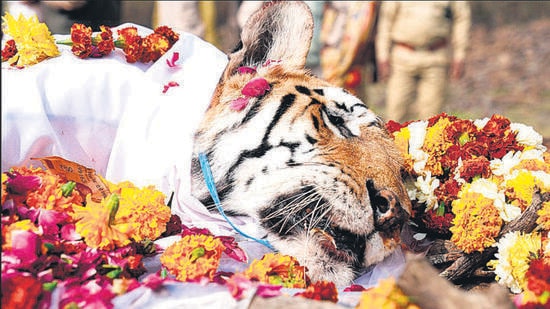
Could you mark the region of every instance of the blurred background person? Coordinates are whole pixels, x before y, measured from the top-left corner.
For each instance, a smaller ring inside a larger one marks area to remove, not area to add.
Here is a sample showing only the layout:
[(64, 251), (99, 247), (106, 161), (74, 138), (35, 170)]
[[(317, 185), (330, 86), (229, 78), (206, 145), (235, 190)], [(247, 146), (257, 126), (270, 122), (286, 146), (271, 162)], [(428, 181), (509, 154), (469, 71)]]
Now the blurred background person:
[(180, 32), (188, 32), (204, 39), (206, 26), (201, 15), (199, 5), (200, 1), (155, 1), (153, 10), (152, 23), (154, 28), (155, 28), (161, 25), (165, 25), (170, 27), (174, 30)]
[(8, 12), (16, 18), (18, 17), (20, 13), (27, 17), (32, 15), (36, 15), (40, 21), (45, 23), (53, 34), (69, 34), (71, 26), (75, 23), (80, 23), (92, 27), (92, 31), (100, 31), (99, 26), (104, 25), (112, 27), (120, 25), (121, 16), (121, 2), (114, 0), (98, 0), (76, 1), (43, 1), (36, 0), (32, 1), (2, 1), (3, 10)]
[(366, 101), (366, 83), (374, 80), (375, 65), (374, 56), (374, 45), (373, 40), (377, 15), (377, 1), (326, 1), (322, 19), (322, 26), (320, 36), (322, 47), (320, 54), (320, 62), (323, 78), (330, 82), (346, 89), (363, 100)]
[(152, 14), (152, 27), (155, 28), (162, 25), (168, 26), (179, 32), (186, 32), (191, 33), (209, 42), (226, 53), (231, 51), (237, 43), (239, 38), (239, 27), (237, 23), (237, 11), (239, 7), (239, 1), (155, 1)]
[(467, 1), (423, 1), (417, 2), (399, 1), (385, 1), (381, 3), (375, 44), (379, 75), (382, 80), (389, 78), (387, 86), (386, 109), (386, 120), (393, 120), (401, 123), (408, 120), (425, 119), (440, 113), (446, 96), (446, 89), (449, 78), (456, 80), (463, 76), (465, 56), (469, 38), (469, 33), (471, 22), (470, 7)]

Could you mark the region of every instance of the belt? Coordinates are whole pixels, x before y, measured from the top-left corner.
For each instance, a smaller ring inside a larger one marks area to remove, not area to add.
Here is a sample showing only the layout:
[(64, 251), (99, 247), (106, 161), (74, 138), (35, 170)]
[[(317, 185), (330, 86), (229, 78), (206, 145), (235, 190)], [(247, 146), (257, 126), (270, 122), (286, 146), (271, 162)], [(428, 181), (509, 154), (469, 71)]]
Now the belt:
[(427, 46), (419, 47), (411, 45), (407, 43), (401, 42), (394, 42), (395, 45), (399, 46), (412, 51), (434, 51), (438, 50), (447, 46), (447, 40), (445, 39), (440, 39), (436, 41)]

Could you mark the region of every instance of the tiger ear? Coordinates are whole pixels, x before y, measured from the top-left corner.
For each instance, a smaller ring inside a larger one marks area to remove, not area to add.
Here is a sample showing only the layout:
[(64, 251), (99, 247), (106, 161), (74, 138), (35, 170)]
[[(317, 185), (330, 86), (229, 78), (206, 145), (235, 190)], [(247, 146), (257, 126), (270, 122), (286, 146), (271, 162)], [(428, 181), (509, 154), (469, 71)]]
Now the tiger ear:
[(313, 18), (309, 7), (303, 1), (274, 1), (265, 3), (262, 7), (249, 17), (241, 33), (241, 41), (242, 47), (229, 55), (229, 62), (224, 73), (224, 79), (234, 74), (240, 66), (250, 66), (255, 67), (264, 63), (269, 60), (282, 60), (281, 65), (291, 69), (302, 69), (305, 65), (310, 46), (313, 33)]

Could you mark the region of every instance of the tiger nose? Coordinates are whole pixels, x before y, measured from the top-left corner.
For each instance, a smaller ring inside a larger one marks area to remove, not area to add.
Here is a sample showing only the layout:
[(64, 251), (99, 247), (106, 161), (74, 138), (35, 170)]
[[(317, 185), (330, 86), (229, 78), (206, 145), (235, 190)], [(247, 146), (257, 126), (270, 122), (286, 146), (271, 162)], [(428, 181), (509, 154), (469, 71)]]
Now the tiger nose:
[(375, 228), (380, 231), (389, 232), (400, 229), (404, 223), (408, 218), (408, 214), (402, 207), (397, 195), (391, 191), (386, 189), (376, 189), (373, 180), (368, 180), (366, 184), (370, 200), (374, 215)]

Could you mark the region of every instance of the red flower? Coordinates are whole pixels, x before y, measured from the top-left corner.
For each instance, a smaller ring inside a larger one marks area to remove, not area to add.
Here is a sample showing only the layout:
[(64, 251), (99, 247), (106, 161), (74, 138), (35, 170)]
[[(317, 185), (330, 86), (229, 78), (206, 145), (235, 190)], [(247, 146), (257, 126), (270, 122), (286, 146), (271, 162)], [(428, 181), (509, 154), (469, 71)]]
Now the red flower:
[(462, 178), (466, 180), (466, 182), (470, 182), (474, 177), (479, 176), (484, 178), (488, 178), (491, 175), (490, 162), (486, 157), (482, 156), (473, 158), (463, 161), (463, 165), (459, 171)]
[(444, 118), (448, 118), (451, 123), (455, 121), (457, 118), (458, 117), (448, 115), (445, 113), (441, 113), (439, 114), (434, 116), (428, 119), (428, 127), (430, 127), (437, 123), (440, 119)]
[(526, 273), (527, 285), (528, 289), (533, 292), (538, 296), (542, 295), (545, 292), (550, 292), (550, 258), (546, 258), (542, 257), (531, 261), (528, 269)]
[(170, 46), (170, 47), (176, 43), (179, 39), (179, 34), (173, 31), (170, 27), (164, 26), (158, 26), (154, 31), (154, 33), (158, 34), (168, 39)]
[(338, 302), (338, 292), (334, 283), (327, 281), (318, 281), (308, 286), (304, 292), (299, 292), (294, 295), (316, 300), (321, 300), (330, 301), (336, 303)]
[(20, 273), (14, 273), (7, 275), (3, 273), (2, 276), (2, 285), (1, 283), (2, 297), (1, 304), (3, 309), (24, 309), (28, 308), (30, 309), (35, 308), (42, 292), (42, 283), (37, 279), (31, 276)]
[(157, 60), (168, 51), (171, 46), (169, 39), (161, 35), (156, 33), (152, 33), (144, 38), (141, 43), (142, 47), (142, 53), (140, 61), (144, 63), (153, 62)]
[(89, 57), (92, 52), (92, 28), (78, 23), (74, 23), (70, 29), (71, 39), (73, 43), (71, 50), (73, 54), (82, 59)]
[(133, 27), (128, 27), (118, 30), (117, 32), (119, 36), (119, 40), (121, 40), (121, 44), (126, 57), (126, 61), (130, 63), (134, 63), (141, 59), (142, 49), (142, 38), (138, 35), (137, 28), (132, 26)]
[(16, 45), (15, 40), (11, 39), (7, 41), (4, 48), (1, 53), (2, 53), (2, 62), (6, 61), (16, 55), (18, 51)]
[(98, 47), (94, 48), (91, 57), (101, 57), (110, 54), (115, 48), (111, 29), (106, 26), (100, 26), (101, 33), (92, 39), (92, 44)]

